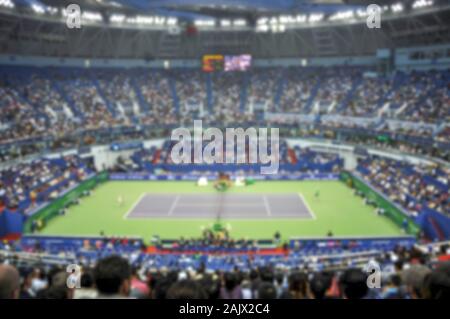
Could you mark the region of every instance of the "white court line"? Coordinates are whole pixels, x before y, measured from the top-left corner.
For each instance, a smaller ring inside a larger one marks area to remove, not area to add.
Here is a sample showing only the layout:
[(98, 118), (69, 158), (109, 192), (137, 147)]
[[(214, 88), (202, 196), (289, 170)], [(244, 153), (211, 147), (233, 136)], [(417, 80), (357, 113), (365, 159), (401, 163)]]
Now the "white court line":
[(263, 199), (264, 205), (266, 209), (267, 215), (270, 216), (272, 215), (271, 212), (269, 204), (266, 196), (264, 194)]
[(128, 215), (132, 214), (131, 213), (138, 205), (147, 194), (146, 193), (142, 193), (144, 194), (141, 194), (137, 200), (133, 205), (125, 214), (123, 217), (123, 219), (128, 219)]
[(173, 200), (172, 204), (168, 213), (168, 216), (171, 216), (173, 213), (181, 196), (182, 195), (177, 195), (175, 199)]
[(316, 220), (317, 219), (315, 214), (313, 210), (311, 208), (308, 203), (305, 199), (303, 195), (300, 193), (298, 193), (298, 195), (301, 199), (308, 210), (310, 214), (311, 215), (313, 220)]

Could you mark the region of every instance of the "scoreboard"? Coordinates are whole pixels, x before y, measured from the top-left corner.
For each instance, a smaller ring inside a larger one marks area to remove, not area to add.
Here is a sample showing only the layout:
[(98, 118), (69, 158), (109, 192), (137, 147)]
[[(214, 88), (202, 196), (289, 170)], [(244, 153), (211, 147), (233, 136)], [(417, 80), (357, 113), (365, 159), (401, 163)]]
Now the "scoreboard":
[(205, 72), (219, 72), (224, 71), (228, 72), (233, 71), (245, 71), (249, 70), (251, 66), (252, 58), (250, 55), (223, 55), (217, 54), (215, 55), (204, 55), (202, 61), (202, 70)]
[(219, 72), (224, 70), (224, 56), (222, 55), (204, 55), (203, 57), (202, 66), (202, 70), (205, 72)]

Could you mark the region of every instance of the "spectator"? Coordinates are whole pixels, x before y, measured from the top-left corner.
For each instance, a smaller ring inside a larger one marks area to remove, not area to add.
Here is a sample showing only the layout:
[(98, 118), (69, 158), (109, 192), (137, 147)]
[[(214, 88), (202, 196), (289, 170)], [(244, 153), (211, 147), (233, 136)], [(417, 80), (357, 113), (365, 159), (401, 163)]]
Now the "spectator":
[(167, 299), (207, 299), (208, 296), (204, 289), (197, 281), (185, 279), (177, 282), (170, 287), (167, 293)]
[(326, 293), (330, 287), (332, 282), (331, 277), (324, 273), (320, 272), (321, 273), (315, 273), (312, 278), (311, 278), (309, 283), (311, 294), (314, 299), (326, 299)]
[(80, 288), (74, 289), (74, 295), (73, 299), (93, 299), (97, 298), (98, 293), (95, 287), (93, 272), (91, 269), (83, 269), (82, 272), (80, 280)]
[(391, 274), (385, 287), (383, 287), (383, 290), (381, 294), (382, 299), (404, 299), (405, 297), (405, 292), (402, 285), (402, 280), (400, 275), (396, 274)]
[(294, 272), (289, 276), (288, 281), (289, 285), (287, 290), (283, 293), (281, 298), (286, 299), (307, 299), (308, 297), (308, 286), (307, 277), (305, 273), (301, 272)]
[(220, 297), (222, 299), (242, 299), (242, 293), (241, 288), (238, 281), (237, 275), (234, 273), (227, 273), (224, 275), (223, 282), (223, 286), (221, 290)]
[(264, 282), (259, 286), (258, 293), (258, 299), (276, 299), (277, 297), (277, 291), (274, 285), (268, 282)]
[(20, 277), (18, 272), (13, 266), (7, 265), (0, 265), (0, 299), (18, 299), (20, 292)]
[(361, 269), (351, 268), (344, 271), (340, 278), (339, 282), (341, 294), (341, 297), (347, 299), (362, 299), (368, 294), (367, 276)]
[(412, 299), (423, 299), (423, 291), (424, 281), (426, 277), (432, 271), (428, 267), (421, 265), (412, 265), (410, 268), (403, 270), (401, 274), (403, 282), (406, 288), (407, 292)]
[(429, 299), (450, 300), (450, 262), (446, 262), (437, 266), (435, 270), (426, 276), (424, 280), (424, 290), (423, 295), (425, 299)]
[(131, 276), (131, 269), (127, 260), (121, 257), (113, 255), (100, 260), (98, 262), (94, 269), (95, 284), (99, 294), (97, 298), (106, 299), (114, 299), (127, 298), (130, 292)]

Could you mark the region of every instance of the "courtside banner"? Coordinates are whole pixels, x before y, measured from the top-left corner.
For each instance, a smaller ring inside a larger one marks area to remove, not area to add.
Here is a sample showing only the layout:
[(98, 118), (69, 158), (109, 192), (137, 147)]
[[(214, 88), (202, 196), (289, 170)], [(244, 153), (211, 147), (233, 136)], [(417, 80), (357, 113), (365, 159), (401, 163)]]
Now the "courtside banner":
[[(218, 178), (218, 174), (211, 174), (199, 175), (195, 174), (179, 175), (171, 175), (165, 174), (161, 175), (157, 175), (149, 173), (113, 173), (109, 175), (109, 180), (120, 181), (146, 180), (151, 181), (196, 181), (200, 178), (205, 177), (209, 180), (215, 180)], [(329, 173), (322, 173), (314, 174), (301, 173), (297, 174), (287, 174), (265, 175), (245, 175), (244, 177), (247, 179), (260, 180), (264, 181), (265, 180), (339, 180), (339, 174)], [(230, 174), (230, 178), (242, 177), (242, 175), (236, 174)]]

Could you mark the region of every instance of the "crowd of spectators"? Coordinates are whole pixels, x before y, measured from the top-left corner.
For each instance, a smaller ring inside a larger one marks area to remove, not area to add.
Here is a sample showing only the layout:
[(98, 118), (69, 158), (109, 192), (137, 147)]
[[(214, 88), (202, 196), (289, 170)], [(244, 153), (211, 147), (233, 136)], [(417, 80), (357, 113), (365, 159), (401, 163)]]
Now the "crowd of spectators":
[(321, 74), (320, 85), (315, 98), (313, 111), (320, 114), (327, 113), (336, 113), (341, 109), (343, 103), (359, 79), (361, 72), (350, 69), (345, 71), (342, 69), (335, 70), (327, 71)]
[(189, 114), (195, 115), (201, 112), (201, 109), (206, 110), (208, 105), (205, 74), (200, 72), (183, 70), (185, 71), (173, 72), (169, 76), (174, 83), (176, 92), (176, 98), (179, 104), (180, 113), (184, 115)]
[(380, 76), (381, 77), (375, 77), (370, 76), (361, 78), (360, 83), (356, 87), (348, 102), (348, 106), (343, 112), (344, 115), (355, 116), (370, 116), (368, 117), (377, 116), (378, 112), (383, 105), (381, 101), (391, 88), (393, 84), (393, 79)]
[(132, 84), (133, 75), (125, 74), (121, 72), (105, 72), (96, 75), (99, 84), (99, 88), (104, 95), (106, 100), (109, 102), (112, 109), (112, 113), (117, 117), (128, 117), (130, 119), (139, 114), (139, 107), (134, 108), (138, 103), (136, 93)]
[(137, 75), (135, 80), (143, 98), (144, 104), (144, 111), (148, 106), (148, 112), (140, 115), (140, 120), (142, 124), (147, 125), (164, 123), (167, 124), (177, 124), (177, 118), (175, 110), (175, 102), (172, 94), (168, 77), (161, 72), (153, 72), (149, 74), (141, 73)]
[(40, 159), (22, 163), (6, 168), (0, 171), (0, 213), (5, 209), (12, 212), (17, 211), (22, 213), (26, 213), (30, 210), (37, 207), (41, 204), (49, 201), (58, 197), (60, 193), (85, 179), (92, 171), (78, 156), (67, 156), (62, 160)]
[(403, 207), (413, 216), (417, 216), (421, 212), (423, 208), (429, 208), (444, 214), (450, 215), (450, 198), (449, 194), (450, 184), (450, 169), (433, 165), (415, 165), (405, 162), (379, 158), (368, 158), (359, 162), (357, 169), (370, 183), (387, 195), (390, 199)]
[[(450, 298), (450, 270), (448, 245), (442, 245), (428, 251), (415, 247), (408, 249), (400, 247), (371, 259), (363, 266), (349, 266), (349, 260), (344, 259), (340, 267), (315, 270), (309, 268), (307, 264), (299, 264), (291, 269), (281, 268), (269, 263), (259, 266), (254, 265), (247, 271), (243, 271), (236, 265), (233, 269), (226, 271), (209, 269), (201, 262), (197, 268), (182, 268), (180, 264), (174, 264), (170, 267), (156, 268), (143, 262), (130, 262), (129, 257), (112, 254), (102, 258), (91, 264), (84, 264), (79, 260), (80, 272), (69, 274), (63, 266), (46, 264), (41, 262), (25, 262), (12, 253), (0, 256), (0, 299), (8, 298), (37, 299), (107, 299), (128, 298), (151, 299), (446, 299)], [(368, 277), (376, 265), (380, 267), (377, 279)]]
[(268, 69), (253, 70), (249, 75), (249, 78), (247, 90), (247, 103), (246, 107), (255, 109), (274, 110), (276, 94), (279, 83), (282, 78), (283, 74), (282, 70), (273, 68)]
[[(75, 72), (73, 73), (64, 73), (59, 75), (57, 79), (61, 89), (77, 111), (73, 116), (77, 124), (73, 126), (73, 130), (92, 129), (109, 127), (125, 123), (126, 118), (122, 116), (113, 116), (113, 113), (107, 107), (106, 97), (115, 103), (116, 96), (111, 96), (106, 94), (112, 92), (105, 88), (105, 95), (102, 95), (100, 86), (95, 85), (91, 75), (86, 72)], [(119, 91), (120, 84), (116, 88), (112, 89), (113, 93), (121, 92), (124, 97), (124, 91)], [(103, 79), (108, 76), (103, 74), (99, 74), (99, 79)], [(68, 128), (62, 128), (61, 132), (67, 132)], [(99, 80), (99, 83), (105, 83), (105, 80)]]
[(45, 130), (45, 124), (41, 117), (38, 117), (38, 113), (32, 106), (21, 99), (17, 90), (13, 89), (8, 82), (0, 82), (0, 122), (1, 140), (6, 141), (19, 140), (25, 137), (34, 136), (40, 136)]
[(408, 106), (406, 110), (399, 115), (399, 118), (404, 120), (430, 123), (435, 122), (444, 122), (450, 120), (450, 76), (449, 71), (430, 71), (426, 72), (414, 72), (408, 75), (408, 79), (404, 85), (399, 90), (399, 99)]
[[(203, 74), (199, 71), (185, 70), (162, 70), (154, 71), (138, 70), (52, 69), (47, 72), (37, 69), (24, 69), (16, 75), (0, 71), (0, 142), (7, 142), (36, 137), (51, 137), (62, 141), (85, 129), (91, 131), (120, 127), (132, 127), (186, 124), (191, 124), (193, 118), (201, 118), (209, 124), (229, 125), (229, 123), (254, 125), (257, 119), (261, 125), (269, 123), (275, 125), (285, 123), (284, 117), (271, 121), (259, 116), (261, 110), (283, 114), (314, 114), (392, 118), (409, 121), (435, 124), (434, 128), (418, 129), (416, 125), (406, 129), (394, 127), (381, 119), (371, 124), (376, 131), (424, 137), (448, 143), (448, 130), (440, 124), (448, 122), (450, 112), (449, 93), (449, 71), (398, 72), (385, 76), (365, 72), (363, 68), (287, 68), (262, 68), (247, 72)], [(331, 128), (365, 128), (366, 122), (362, 120), (360, 124), (340, 118), (334, 122), (325, 122)], [(288, 123), (296, 123), (295, 116), (287, 117)], [(320, 118), (316, 118), (314, 124), (321, 123)]]
[(313, 98), (313, 89), (318, 86), (319, 78), (319, 74), (312, 72), (299, 72), (294, 68), (285, 71), (285, 76), (284, 80), (283, 93), (280, 98), (278, 105), (280, 112), (293, 113), (298, 113), (303, 114), (308, 113), (307, 105), (309, 100)]
[[(341, 114), (366, 117), (384, 113), (389, 116), (424, 122), (440, 122), (449, 116), (449, 71), (436, 71), (404, 73), (400, 72), (387, 76), (373, 74), (367, 75), (360, 69), (350, 68), (311, 69), (287, 68), (276, 68), (256, 69), (248, 73), (227, 73), (213, 74), (210, 78), (198, 71), (185, 70), (181, 71), (101, 70), (59, 70), (44, 74), (31, 70), (19, 77), (7, 76), (1, 84), (2, 107), (20, 106), (25, 112), (44, 114), (53, 122), (73, 120), (77, 117), (89, 117), (99, 109), (98, 117), (109, 115), (120, 118), (151, 115), (155, 118), (163, 113), (173, 113), (176, 99), (182, 113), (188, 112), (200, 105), (214, 119), (226, 115), (231, 120), (236, 120), (240, 115), (240, 111), (249, 111), (250, 104), (263, 106), (266, 110), (305, 114), (314, 111), (306, 108), (310, 101), (314, 105), (337, 106), (324, 111)], [(6, 122), (9, 117), (6, 111), (2, 122)], [(390, 107), (385, 110), (380, 109), (387, 103)], [(407, 106), (403, 112), (396, 112), (405, 105)], [(241, 100), (246, 94), (246, 100)]]
[(241, 117), (245, 120), (246, 115), (242, 114), (240, 116), (241, 101), (240, 97), (244, 86), (245, 80), (243, 75), (231, 73), (227, 73), (223, 74), (212, 74), (212, 82), (213, 90), (212, 88), (213, 114), (208, 114), (208, 118), (210, 118), (214, 121), (225, 123), (235, 122), (235, 120)]

